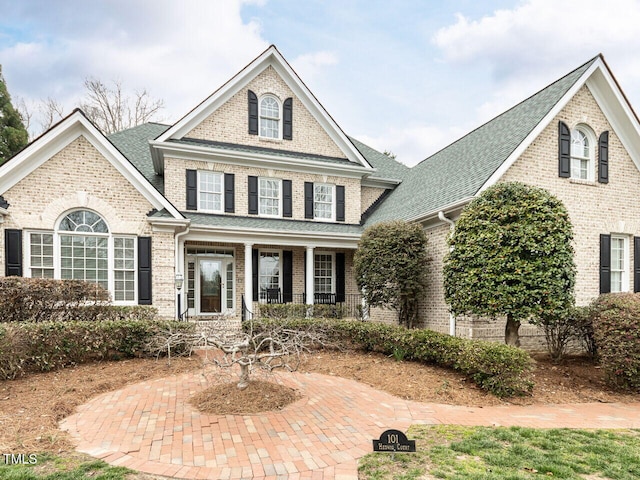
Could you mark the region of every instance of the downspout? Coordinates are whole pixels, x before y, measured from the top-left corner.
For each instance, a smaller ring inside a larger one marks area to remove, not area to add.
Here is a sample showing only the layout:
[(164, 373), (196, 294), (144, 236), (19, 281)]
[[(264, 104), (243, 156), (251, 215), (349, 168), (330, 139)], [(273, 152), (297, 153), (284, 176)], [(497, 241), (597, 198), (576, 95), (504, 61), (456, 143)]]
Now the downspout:
[[(455, 229), (455, 222), (450, 219), (446, 217), (443, 211), (438, 211), (438, 218), (442, 221), (449, 224), (451, 233), (453, 233)], [(456, 319), (454, 315), (450, 311), (449, 332), (450, 336), (456, 336)]]
[(183, 285), (181, 290), (177, 291), (176, 298), (176, 318), (180, 318), (181, 313), (183, 313), (178, 310), (182, 310), (178, 306), (182, 304), (181, 300), (182, 292), (186, 287), (188, 283), (184, 275), (184, 249), (180, 250), (180, 237), (187, 235), (190, 231), (190, 227), (188, 224), (185, 229), (185, 230), (175, 235), (175, 275), (181, 273), (183, 276)]

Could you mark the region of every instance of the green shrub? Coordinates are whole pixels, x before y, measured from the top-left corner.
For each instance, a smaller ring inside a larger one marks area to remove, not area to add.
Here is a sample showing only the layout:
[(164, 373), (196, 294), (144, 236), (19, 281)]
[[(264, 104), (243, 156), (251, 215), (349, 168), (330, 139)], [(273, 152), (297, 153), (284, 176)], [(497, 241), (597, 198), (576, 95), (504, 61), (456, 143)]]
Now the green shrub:
[(276, 319), (299, 318), (306, 318), (308, 309), (314, 318), (329, 318), (340, 319), (344, 317), (346, 313), (346, 309), (343, 304), (318, 304), (310, 305), (289, 303), (291, 304), (261, 304), (259, 307), (259, 315), (261, 318)]
[(601, 365), (606, 374), (607, 381), (612, 387), (640, 392), (640, 294), (623, 293), (601, 295), (592, 305), (593, 317), (593, 330)]
[(183, 322), (122, 319), (122, 320), (49, 322), (28, 322), (8, 323), (0, 325), (0, 379), (11, 379), (29, 372), (51, 370), (94, 360), (128, 358), (153, 354), (146, 347), (153, 335), (170, 327), (174, 330), (192, 331), (195, 325)]
[(503, 397), (528, 394), (534, 386), (530, 378), (532, 362), (528, 354), (519, 348), (506, 345), (454, 337), (425, 329), (408, 329), (401, 326), (372, 322), (363, 322), (344, 320), (329, 320), (291, 318), (280, 320), (273, 319), (256, 321), (252, 324), (254, 329), (267, 328), (273, 322), (295, 329), (315, 329), (324, 332), (330, 342), (334, 342), (336, 346), (380, 352), (387, 355), (394, 355), (394, 352), (402, 351), (405, 359), (448, 367), (459, 371), (467, 376), (482, 388), (498, 396)]

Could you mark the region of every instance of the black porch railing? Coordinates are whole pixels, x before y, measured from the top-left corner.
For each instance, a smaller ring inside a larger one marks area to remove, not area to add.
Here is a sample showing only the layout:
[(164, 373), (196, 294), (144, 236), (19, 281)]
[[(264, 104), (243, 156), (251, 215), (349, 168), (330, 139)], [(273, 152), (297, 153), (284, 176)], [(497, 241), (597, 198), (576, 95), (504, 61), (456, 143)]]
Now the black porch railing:
[[(363, 315), (362, 298), (361, 294), (346, 294), (339, 296), (335, 293), (315, 293), (313, 305), (336, 306), (334, 310), (341, 318), (353, 318), (362, 319)], [(289, 304), (294, 305), (306, 305), (306, 293), (284, 295), (280, 289), (267, 289), (259, 293), (258, 303), (256, 315), (261, 315), (260, 308), (261, 305)], [(244, 296), (242, 297), (243, 307), (243, 319), (248, 309), (245, 304)]]

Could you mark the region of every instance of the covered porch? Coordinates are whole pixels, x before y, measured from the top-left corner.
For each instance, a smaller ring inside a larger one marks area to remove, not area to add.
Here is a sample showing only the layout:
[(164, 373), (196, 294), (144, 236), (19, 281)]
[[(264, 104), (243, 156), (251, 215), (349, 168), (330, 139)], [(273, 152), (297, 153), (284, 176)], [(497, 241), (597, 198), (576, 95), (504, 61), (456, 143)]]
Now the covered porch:
[(357, 318), (362, 315), (362, 297), (357, 287), (353, 271), (353, 257), (359, 236), (326, 235), (273, 232), (233, 232), (192, 228), (177, 238), (177, 253), (176, 278), (183, 277), (183, 286), (176, 291), (176, 317), (185, 320), (240, 320), (262, 315), (273, 305), (322, 305), (324, 310), (333, 307), (342, 317)]

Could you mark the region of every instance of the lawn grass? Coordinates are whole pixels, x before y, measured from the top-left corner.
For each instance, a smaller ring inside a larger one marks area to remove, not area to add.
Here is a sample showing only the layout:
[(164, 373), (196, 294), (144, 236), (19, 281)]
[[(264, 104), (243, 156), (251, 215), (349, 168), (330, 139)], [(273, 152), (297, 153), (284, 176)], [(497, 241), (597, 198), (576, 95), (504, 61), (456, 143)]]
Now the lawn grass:
[(0, 454), (0, 479), (5, 480), (82, 480), (86, 479), (99, 480), (127, 480), (134, 471), (123, 467), (113, 467), (103, 461), (79, 454), (73, 454), (65, 456), (60, 456), (44, 453), (31, 456), (24, 455), (24, 462), (18, 462), (12, 465), (11, 458), (7, 464), (4, 456)]
[(589, 474), (598, 479), (631, 480), (640, 478), (640, 430), (599, 430), (537, 429), (517, 427), (506, 428), (450, 426), (413, 426), (407, 431), (408, 438), (416, 440), (416, 453), (370, 453), (360, 460), (359, 472), (362, 478), (372, 480), (410, 480), (422, 478), (436, 478), (458, 480), (476, 480), (491, 479), (522, 480), (548, 478), (584, 480)]

